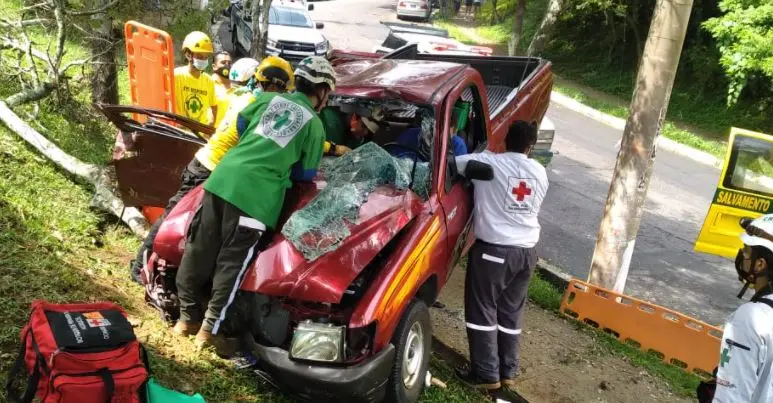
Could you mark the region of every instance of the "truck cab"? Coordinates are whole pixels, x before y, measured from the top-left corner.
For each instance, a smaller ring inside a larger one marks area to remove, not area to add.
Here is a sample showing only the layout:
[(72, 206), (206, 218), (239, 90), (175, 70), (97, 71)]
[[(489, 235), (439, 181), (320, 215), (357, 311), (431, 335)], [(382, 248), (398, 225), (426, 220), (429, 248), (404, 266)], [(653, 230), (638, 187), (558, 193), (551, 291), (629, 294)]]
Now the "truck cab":
[[(429, 308), (474, 240), (472, 225), (473, 200), (471, 182), (457, 172), (450, 136), (461, 135), (469, 152), (503, 151), (505, 134), (516, 119), (540, 124), (548, 106), (552, 82), (549, 62), (538, 58), (443, 57), (440, 61), (416, 54), (403, 54), (403, 58), (363, 58), (337, 63), (338, 84), (328, 104), (343, 117), (353, 114), (367, 117), (377, 110), (384, 114), (383, 129), (363, 145), (343, 157), (325, 160), (312, 183), (297, 183), (288, 191), (280, 222), (242, 281), (240, 304), (250, 331), (249, 346), (259, 359), (261, 374), (302, 399), (414, 402), (420, 398), (428, 368), (431, 344)], [(157, 126), (130, 125), (114, 116), (110, 117), (121, 129), (115, 162), (121, 195), (128, 205), (162, 204), (176, 189), (179, 172), (201, 143), (195, 138), (161, 133), (154, 118), (148, 121)], [(198, 187), (179, 202), (162, 224), (145, 271), (173, 272), (181, 260), (187, 229), (204, 192)], [(420, 144), (413, 150), (414, 158), (397, 158), (390, 155), (400, 134), (411, 127), (420, 129)], [(451, 125), (453, 109), (459, 102), (468, 104), (468, 119), (461, 131)], [(156, 179), (151, 187), (145, 179), (150, 175)]]
[[(308, 4), (303, 0), (282, 0), (272, 2), (269, 12), (269, 27), (267, 47), (267, 54), (278, 56), (287, 60), (294, 64), (309, 56), (327, 56), (330, 49), (330, 43), (320, 31), (324, 28), (324, 23), (315, 23), (308, 12), (313, 10), (313, 4)], [(251, 12), (252, 2), (257, 0), (244, 0), (230, 4), (230, 27), (232, 42), (237, 52), (243, 54), (248, 53), (252, 43), (252, 19)]]

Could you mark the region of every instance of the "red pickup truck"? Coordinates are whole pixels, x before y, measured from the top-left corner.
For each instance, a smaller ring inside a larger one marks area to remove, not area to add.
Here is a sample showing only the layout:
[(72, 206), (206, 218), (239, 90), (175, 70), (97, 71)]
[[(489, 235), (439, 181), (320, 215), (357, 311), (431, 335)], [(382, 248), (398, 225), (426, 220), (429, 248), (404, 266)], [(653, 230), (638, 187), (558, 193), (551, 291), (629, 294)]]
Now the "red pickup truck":
[[(463, 135), (469, 152), (503, 149), (503, 141), (510, 124), (518, 119), (540, 124), (548, 107), (553, 80), (548, 60), (522, 57), (470, 57), (426, 55), (404, 50), (387, 56), (338, 54), (335, 61), (339, 82), (329, 104), (344, 113), (379, 105), (391, 130), (373, 142), (388, 149), (394, 138), (388, 138), (419, 122), (432, 133), (428, 150), (413, 150), (426, 160), (427, 180), (424, 194), (383, 184), (372, 189), (347, 227), (347, 235), (335, 249), (308, 260), (281, 231), (273, 235), (249, 271), (240, 288), (252, 305), (253, 348), (265, 376), (298, 398), (319, 400), (415, 402), (423, 391), (430, 353), (431, 333), (429, 310), (458, 262), (475, 240), (471, 230), (472, 199), (470, 182), (457, 174), (449, 139), (451, 112), (460, 99), (470, 104), (469, 122)], [(202, 128), (168, 114), (149, 114), (157, 117), (142, 125), (124, 116), (127, 107), (101, 107), (120, 130), (114, 160), (122, 197), (129, 206), (163, 206), (178, 186), (180, 172), (203, 141), (163, 123), (169, 120), (198, 132)], [(162, 224), (149, 265), (170, 273), (180, 261), (187, 227), (202, 195), (200, 187), (184, 198)], [(288, 192), (279, 229), (327, 187), (324, 169), (312, 183), (298, 183)]]

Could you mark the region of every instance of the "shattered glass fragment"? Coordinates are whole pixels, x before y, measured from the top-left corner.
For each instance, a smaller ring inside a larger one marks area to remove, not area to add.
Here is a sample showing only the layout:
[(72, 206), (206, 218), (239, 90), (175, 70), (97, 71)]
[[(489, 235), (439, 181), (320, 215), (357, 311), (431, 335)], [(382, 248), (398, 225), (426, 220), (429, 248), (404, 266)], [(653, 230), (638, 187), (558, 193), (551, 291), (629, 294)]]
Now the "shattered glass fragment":
[[(282, 229), (282, 234), (309, 260), (315, 260), (320, 256), (336, 249), (350, 234), (348, 226), (357, 223), (360, 207), (367, 201), (368, 197), (378, 186), (391, 185), (400, 191), (410, 188), (425, 201), (428, 197), (430, 184), (430, 169), (428, 163), (417, 162), (414, 172), (414, 160), (395, 158), (375, 143), (369, 142), (341, 157), (324, 160), (320, 167), (320, 171), (327, 183), (326, 187), (303, 208), (293, 213)], [(413, 183), (410, 182), (413, 171)]]

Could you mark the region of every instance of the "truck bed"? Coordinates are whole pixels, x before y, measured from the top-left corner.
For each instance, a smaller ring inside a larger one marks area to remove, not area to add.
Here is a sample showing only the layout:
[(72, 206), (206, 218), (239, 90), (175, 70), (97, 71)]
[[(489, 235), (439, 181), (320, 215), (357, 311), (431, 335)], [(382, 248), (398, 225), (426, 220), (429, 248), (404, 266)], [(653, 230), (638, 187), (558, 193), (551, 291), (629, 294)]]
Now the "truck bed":
[[(493, 119), (515, 98), (521, 85), (529, 82), (535, 73), (539, 71), (541, 66), (548, 63), (545, 59), (533, 57), (503, 57), (499, 56), (487, 57), (448, 55), (421, 54), (416, 51), (415, 46), (407, 46), (383, 57), (385, 58), (450, 62), (468, 65), (478, 71), (484, 81), (489, 108), (490, 116)], [(472, 95), (468, 89), (463, 95), (463, 100), (472, 101)]]

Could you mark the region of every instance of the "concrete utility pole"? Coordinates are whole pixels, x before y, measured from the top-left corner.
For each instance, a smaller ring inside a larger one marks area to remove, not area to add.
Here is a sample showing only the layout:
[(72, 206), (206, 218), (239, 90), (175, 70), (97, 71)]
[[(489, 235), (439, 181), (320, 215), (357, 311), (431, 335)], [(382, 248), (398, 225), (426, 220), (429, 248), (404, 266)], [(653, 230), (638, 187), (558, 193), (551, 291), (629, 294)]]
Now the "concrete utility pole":
[(593, 257), (589, 278), (591, 283), (620, 292), (624, 290), (636, 236), (638, 232), (654, 163), (656, 144), (666, 113), (682, 49), (693, 1), (689, 0), (658, 0), (641, 61), (629, 114), (601, 222)]

